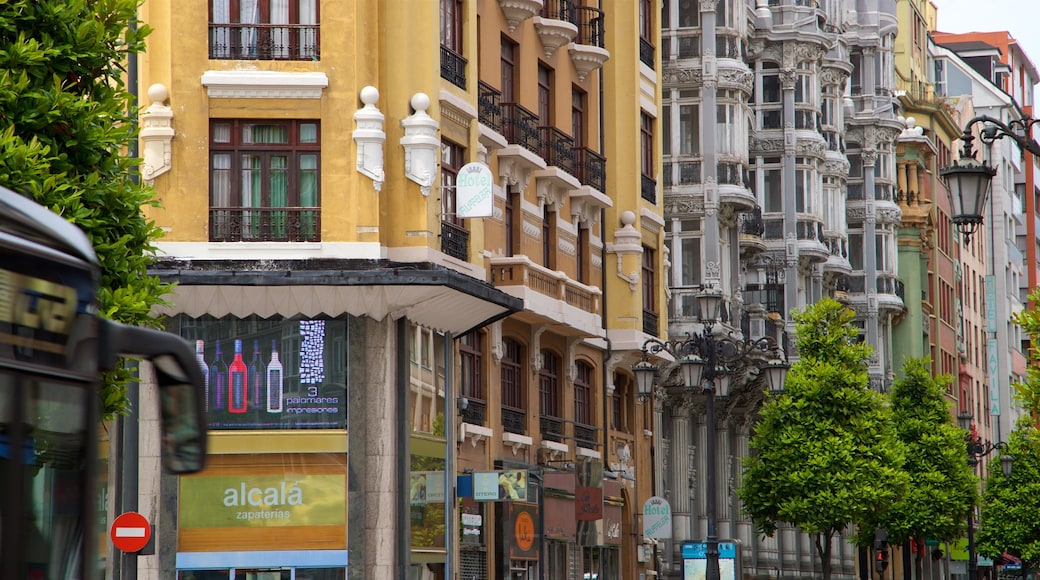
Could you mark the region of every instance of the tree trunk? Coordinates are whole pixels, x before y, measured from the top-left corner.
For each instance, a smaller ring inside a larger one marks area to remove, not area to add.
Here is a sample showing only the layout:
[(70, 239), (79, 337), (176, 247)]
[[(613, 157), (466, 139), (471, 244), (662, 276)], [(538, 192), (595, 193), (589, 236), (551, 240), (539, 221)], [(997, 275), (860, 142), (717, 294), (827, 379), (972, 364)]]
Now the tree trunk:
[(831, 569), (832, 565), (831, 560), (833, 530), (826, 533), (819, 533), (814, 536), (814, 542), (821, 559), (821, 568), (823, 580), (831, 580)]

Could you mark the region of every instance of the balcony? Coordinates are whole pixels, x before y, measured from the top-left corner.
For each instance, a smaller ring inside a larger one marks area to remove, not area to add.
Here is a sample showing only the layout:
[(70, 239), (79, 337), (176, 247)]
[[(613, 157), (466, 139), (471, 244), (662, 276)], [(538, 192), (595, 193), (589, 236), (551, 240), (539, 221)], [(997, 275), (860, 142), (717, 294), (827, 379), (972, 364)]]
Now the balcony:
[(210, 242), (315, 242), (320, 241), (320, 208), (287, 207), (270, 208), (212, 207), (209, 212)]
[(481, 80), (478, 84), (478, 118), (480, 123), (500, 134), (504, 135), (503, 114), (502, 107), (500, 103), (501, 97), (501, 92)]
[(655, 337), (659, 337), (659, 317), (656, 312), (644, 309), (642, 312), (642, 329), (645, 334)]
[(609, 53), (604, 47), (604, 15), (601, 9), (592, 7), (576, 6), (571, 8), (571, 23), (577, 27), (578, 31), (573, 43), (568, 48), (573, 63), (577, 72), (579, 81), (584, 81), (588, 74), (601, 68), (609, 58)]
[(318, 61), (320, 54), (319, 42), (320, 30), (318, 24), (265, 24), (243, 23), (209, 23), (209, 58), (216, 60), (277, 60)]
[(785, 313), (785, 286), (781, 283), (767, 283), (765, 284), (747, 284), (744, 289), (743, 296), (745, 304), (760, 304), (765, 308), (766, 312), (772, 312)]
[(539, 13), (543, 6), (542, 0), (498, 0), (501, 9), (506, 20), (509, 32), (514, 32), (522, 22)]
[(521, 435), (525, 435), (527, 430), (527, 420), (526, 411), (521, 409), (504, 406), (501, 408), (502, 426), (504, 431), (508, 433), (513, 433)]
[(602, 429), (594, 426), (582, 424), (575, 422), (574, 427), (574, 440), (577, 447), (589, 449), (598, 449), (601, 445), (598, 432)]
[(541, 143), (541, 135), (538, 116), (517, 103), (502, 103), (501, 106), (504, 135), (509, 143), (519, 145), (528, 151), (540, 156), (543, 151)]
[(575, 148), (575, 168), (577, 172), (576, 176), (582, 184), (590, 186), (600, 192), (605, 192), (606, 172), (606, 159), (598, 153), (587, 147)]
[(545, 58), (550, 58), (558, 48), (571, 42), (579, 34), (576, 25), (570, 22), (568, 6), (568, 0), (546, 0), (539, 17), (534, 18), (534, 24), (541, 41)]
[(565, 438), (564, 427), (564, 420), (559, 418), (546, 415), (542, 415), (539, 422), (541, 435), (542, 439), (559, 443), (563, 443)]
[(571, 175), (576, 177), (574, 139), (556, 127), (548, 126), (539, 127), (541, 144), (540, 154), (548, 166), (557, 167)]
[(653, 204), (656, 204), (657, 182), (655, 179), (644, 174), (641, 174), (641, 198)]
[(464, 261), (468, 261), (468, 244), (470, 232), (465, 228), (449, 222), (441, 222), (441, 251), (446, 254), (457, 259)]
[(467, 83), (465, 67), (467, 63), (466, 59), (447, 47), (440, 46), (441, 60), (441, 78), (445, 79), (465, 91)]
[(652, 69), (655, 69), (655, 49), (654, 45), (644, 38), (640, 38), (640, 61)]
[(601, 336), (603, 332), (601, 321), (601, 292), (599, 288), (585, 285), (570, 279), (564, 273), (550, 270), (534, 263), (525, 255), (505, 257), (494, 257), (489, 260), (492, 283), (495, 287), (524, 300), (524, 311), (517, 316), (536, 323), (564, 324), (588, 336)]
[(738, 215), (738, 228), (741, 257), (746, 259), (765, 251), (766, 245), (763, 236), (765, 228), (761, 207), (756, 205), (750, 212), (743, 212)]
[(486, 418), (487, 402), (469, 398), (465, 409), (461, 410), (460, 414), (462, 422), (468, 423), (474, 425), (484, 426), (486, 422)]

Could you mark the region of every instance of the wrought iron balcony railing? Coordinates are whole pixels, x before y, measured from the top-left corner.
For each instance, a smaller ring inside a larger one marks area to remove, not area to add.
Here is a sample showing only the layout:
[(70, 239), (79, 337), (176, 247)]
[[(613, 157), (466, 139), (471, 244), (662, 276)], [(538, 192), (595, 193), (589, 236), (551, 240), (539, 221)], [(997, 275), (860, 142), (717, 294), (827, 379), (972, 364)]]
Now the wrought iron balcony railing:
[(468, 60), (446, 47), (442, 46), (440, 48), (441, 58), (440, 62), (441, 68), (441, 77), (455, 85), (465, 90), (467, 83), (465, 68)]
[(541, 134), (541, 155), (548, 165), (557, 167), (572, 175), (576, 175), (574, 142), (573, 138), (556, 127), (548, 126), (541, 126), (540, 130)]
[(561, 443), (565, 440), (564, 423), (563, 419), (546, 415), (540, 416), (540, 430), (542, 439)]
[(656, 199), (657, 181), (651, 177), (641, 173), (641, 197), (648, 202), (656, 204), (657, 200)]
[(606, 192), (606, 159), (598, 153), (587, 147), (581, 147), (575, 149), (577, 177), (582, 184), (588, 185), (600, 192)]
[(541, 156), (542, 150), (538, 116), (517, 103), (501, 103), (502, 111), (504, 134), (509, 143), (518, 144), (534, 154)]
[(470, 232), (464, 228), (449, 222), (441, 222), (441, 251), (446, 254), (453, 257), (464, 261), (468, 260), (468, 244)]
[(598, 433), (601, 429), (598, 427), (574, 422), (574, 439), (577, 446), (588, 449), (595, 449), (601, 446)]
[(654, 45), (644, 38), (640, 38), (640, 61), (653, 69), (655, 66), (655, 49)]
[(492, 129), (500, 134), (504, 134), (503, 123), (503, 115), (501, 103), (501, 92), (481, 80), (478, 84), (478, 116), (479, 122)]
[(502, 425), (504, 431), (506, 432), (525, 435), (527, 430), (526, 422), (527, 424), (526, 411), (521, 409), (503, 406), (501, 409)]
[(209, 23), (209, 58), (216, 60), (318, 60), (320, 56), (319, 38), (320, 34), (319, 24), (264, 24), (242, 23)]
[(761, 237), (765, 230), (765, 226), (761, 207), (756, 205), (754, 209), (750, 212), (740, 213), (738, 220), (739, 234), (757, 237)]
[(272, 208), (210, 207), (209, 215), (210, 242), (223, 242), (256, 241), (316, 242), (320, 240), (320, 209), (296, 207)]
[(604, 22), (604, 12), (598, 8), (581, 6), (574, 6), (571, 11), (571, 23), (578, 27), (578, 34), (574, 41), (579, 44), (604, 48), (604, 35), (605, 31)]
[(659, 336), (659, 316), (656, 312), (647, 310), (644, 309), (642, 318), (643, 324), (643, 333), (656, 337)]
[(469, 398), (466, 408), (460, 412), (462, 421), (470, 424), (484, 426), (486, 422), (486, 416), (487, 404), (485, 401)]

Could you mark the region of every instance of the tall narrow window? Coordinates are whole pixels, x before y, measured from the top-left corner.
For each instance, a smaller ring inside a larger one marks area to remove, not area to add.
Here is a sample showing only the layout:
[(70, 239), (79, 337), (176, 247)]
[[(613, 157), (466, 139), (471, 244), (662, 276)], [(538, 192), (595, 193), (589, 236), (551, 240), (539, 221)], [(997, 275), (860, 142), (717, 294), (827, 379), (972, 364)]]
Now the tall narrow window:
[(575, 88), (572, 92), (572, 133), (575, 149), (584, 147), (586, 142), (585, 135), (586, 128), (585, 115), (587, 96), (584, 91)]
[(516, 59), (518, 48), (516, 43), (507, 38), (503, 37), (501, 40), (501, 102), (506, 103), (511, 103), (515, 102), (516, 67)]
[(582, 361), (578, 361), (576, 364), (577, 371), (574, 382), (574, 420), (576, 424), (583, 425), (592, 425), (592, 366)]
[(479, 331), (472, 331), (459, 337), (460, 371), (460, 395), (471, 400), (484, 401), (485, 397), (483, 385), (483, 356), (481, 336)]
[(539, 64), (538, 71), (538, 105), (539, 125), (544, 127), (552, 125), (553, 121), (553, 116), (552, 112), (553, 106), (553, 71), (546, 66)]
[(543, 207), (542, 239), (543, 259), (542, 265), (549, 269), (556, 270), (556, 253), (555, 249), (557, 241), (557, 229), (556, 225), (557, 217), (557, 213), (550, 210), (547, 203)]
[(444, 140), (441, 146), (441, 189), (442, 221), (458, 226), (463, 227), (463, 220), (457, 216), (456, 193), (455, 189), (458, 173), (464, 163), (464, 150), (460, 145)]
[(462, 0), (440, 0), (440, 41), (441, 77), (462, 89), (466, 89), (466, 60), (463, 55), (462, 14)]
[(643, 175), (652, 179), (654, 167), (654, 149), (653, 145), (654, 135), (654, 119), (649, 115), (645, 113), (641, 113), (640, 117), (641, 151), (641, 169)]
[(539, 372), (539, 391), (540, 415), (557, 419), (561, 417), (561, 409), (559, 385), (560, 365), (560, 357), (551, 351), (542, 350), (542, 367)]
[(576, 267), (577, 281), (586, 284), (589, 282), (589, 255), (591, 250), (590, 245), (590, 235), (589, 228), (579, 225), (576, 248)]
[(516, 340), (507, 337), (503, 339), (503, 356), (501, 362), (501, 374), (502, 404), (506, 407), (518, 410), (522, 410), (526, 407), (523, 386), (522, 360), (523, 350), (521, 346)]
[(644, 313), (648, 312), (656, 314), (656, 256), (655, 250), (643, 245), (641, 274), (642, 272), (642, 300)]

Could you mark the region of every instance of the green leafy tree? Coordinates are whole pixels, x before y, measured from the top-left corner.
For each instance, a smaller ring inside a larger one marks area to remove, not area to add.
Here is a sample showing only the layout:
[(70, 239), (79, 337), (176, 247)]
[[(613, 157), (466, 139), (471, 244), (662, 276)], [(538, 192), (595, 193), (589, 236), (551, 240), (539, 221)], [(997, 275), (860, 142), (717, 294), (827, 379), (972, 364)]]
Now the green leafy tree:
[(977, 553), (993, 558), (1006, 552), (1020, 558), (1024, 566), (1032, 568), (1040, 565), (1040, 469), (1040, 433), (1026, 417), (1009, 436), (1007, 453), (1014, 459), (1010, 475), (1004, 477), (998, 455), (990, 459), (981, 511), (981, 524), (976, 536)]
[[(906, 360), (890, 394), (891, 407), (898, 437), (904, 447), (907, 460), (904, 467), (910, 479), (907, 495), (893, 504), (874, 525), (887, 531), (891, 542), (900, 544), (912, 538), (951, 541), (963, 537), (967, 520), (977, 500), (977, 479), (969, 466), (963, 431), (952, 423), (949, 403), (944, 397), (945, 387), (951, 380), (950, 376), (932, 377), (928, 359), (912, 358)], [(919, 550), (915, 564), (917, 578), (921, 576), (922, 554)]]
[(859, 341), (852, 311), (830, 298), (793, 313), (796, 324), (798, 361), (791, 366), (783, 393), (766, 400), (750, 444), (754, 454), (745, 459), (745, 473), (739, 492), (744, 508), (761, 532), (771, 536), (780, 522), (795, 525), (812, 537), (821, 559), (823, 578), (829, 580), (831, 573), (831, 555), (834, 536), (852, 524), (859, 525), (876, 519), (879, 513), (902, 498), (909, 478), (902, 469), (903, 453), (883, 396), (868, 387), (867, 361), (871, 348)]
[[(154, 241), (162, 232), (142, 214), (142, 206), (153, 204), (153, 190), (133, 180), (137, 161), (126, 154), (137, 135), (132, 97), (124, 80), (129, 55), (143, 51), (148, 26), (132, 27), (139, 0), (4, 0), (0, 2), (0, 185), (29, 196), (82, 228), (93, 243), (102, 266), (101, 287), (98, 298), (100, 315), (126, 324), (158, 326), (150, 311), (170, 288), (146, 273), (155, 256)], [(102, 399), (106, 414), (125, 412), (127, 371), (121, 370), (107, 375)]]

